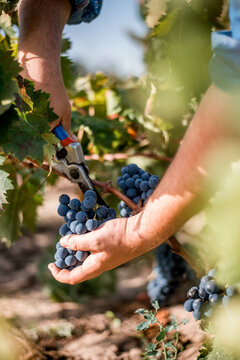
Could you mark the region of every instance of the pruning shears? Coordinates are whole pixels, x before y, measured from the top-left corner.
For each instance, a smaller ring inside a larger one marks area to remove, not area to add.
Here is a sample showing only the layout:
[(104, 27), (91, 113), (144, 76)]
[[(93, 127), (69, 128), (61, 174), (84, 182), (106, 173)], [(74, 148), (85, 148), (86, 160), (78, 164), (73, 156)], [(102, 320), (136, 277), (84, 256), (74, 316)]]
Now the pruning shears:
[(72, 183), (77, 183), (79, 187), (83, 193), (88, 190), (92, 190), (96, 192), (97, 196), (97, 202), (99, 205), (103, 205), (107, 206), (104, 201), (100, 195), (97, 191), (89, 176), (89, 171), (84, 156), (81, 144), (77, 142), (70, 138), (62, 126), (59, 125), (52, 130), (52, 131), (55, 136), (59, 139), (62, 147), (61, 149), (57, 148), (53, 166), (58, 171), (66, 176)]

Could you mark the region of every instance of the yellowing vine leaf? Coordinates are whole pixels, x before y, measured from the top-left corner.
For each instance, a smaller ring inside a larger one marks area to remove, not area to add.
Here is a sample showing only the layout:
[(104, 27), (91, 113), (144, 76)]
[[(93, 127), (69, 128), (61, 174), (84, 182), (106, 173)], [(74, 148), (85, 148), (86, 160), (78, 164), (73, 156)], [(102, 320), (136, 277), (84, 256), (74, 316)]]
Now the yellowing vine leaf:
[(50, 133), (46, 133), (42, 134), (42, 136), (47, 143), (43, 146), (44, 152), (44, 156), (47, 160), (49, 164), (49, 176), (52, 170), (53, 160), (53, 156), (54, 156), (56, 152), (55, 145), (60, 142), (59, 141), (55, 135), (49, 132)]
[(146, 18), (146, 22), (148, 26), (148, 27), (152, 28), (156, 26), (161, 18), (162, 16), (166, 15), (167, 6), (167, 2), (168, 4), (169, 0), (149, 0), (147, 4), (148, 13)]

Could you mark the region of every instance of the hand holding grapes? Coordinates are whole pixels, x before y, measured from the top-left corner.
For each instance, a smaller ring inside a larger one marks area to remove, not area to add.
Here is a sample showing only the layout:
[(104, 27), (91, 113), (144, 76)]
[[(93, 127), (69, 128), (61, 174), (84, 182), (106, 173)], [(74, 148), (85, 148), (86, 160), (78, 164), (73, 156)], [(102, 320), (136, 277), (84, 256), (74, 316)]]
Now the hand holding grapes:
[(60, 244), (64, 247), (72, 249), (76, 251), (91, 251), (91, 255), (84, 261), (82, 265), (70, 271), (66, 269), (61, 270), (53, 264), (48, 265), (53, 276), (60, 282), (71, 284), (76, 284), (90, 279), (99, 275), (105, 271), (110, 270), (142, 254), (151, 249), (151, 241), (139, 236), (137, 229), (138, 227), (138, 222), (141, 214), (137, 215), (129, 218), (115, 219), (109, 221), (100, 226), (98, 229), (83, 235), (67, 235), (61, 239)]

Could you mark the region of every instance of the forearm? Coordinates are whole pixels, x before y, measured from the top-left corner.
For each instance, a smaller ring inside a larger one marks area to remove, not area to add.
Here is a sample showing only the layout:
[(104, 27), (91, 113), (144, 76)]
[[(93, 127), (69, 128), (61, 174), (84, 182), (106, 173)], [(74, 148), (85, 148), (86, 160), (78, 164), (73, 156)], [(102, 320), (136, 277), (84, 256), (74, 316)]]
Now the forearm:
[(63, 28), (69, 16), (71, 9), (70, 0), (23, 0), (20, 5), (19, 10), (19, 27), (20, 31), (19, 42), (19, 62), (23, 68), (22, 75), (27, 78), (34, 81), (36, 85), (43, 82), (47, 85), (55, 76), (60, 81), (62, 80), (60, 63), (61, 43), (61, 36)]
[(155, 247), (164, 241), (173, 234), (195, 213), (201, 209), (202, 203), (201, 201), (206, 178), (212, 175), (210, 170), (207, 165), (209, 158), (214, 150), (220, 150), (221, 146), (234, 138), (233, 131), (235, 120), (239, 122), (235, 106), (238, 100), (232, 95), (226, 93), (212, 86), (203, 99), (172, 163), (159, 185), (145, 207), (141, 214), (137, 215), (135, 222), (135, 228), (138, 235), (138, 239), (143, 245), (143, 250), (148, 250)]
[(40, 89), (50, 94), (50, 104), (56, 114), (60, 117), (49, 126), (53, 128), (60, 122), (71, 138), (75, 138), (71, 131), (71, 108), (64, 84), (62, 76), (60, 59), (61, 47), (61, 36), (63, 28), (69, 17), (71, 10), (70, 0), (22, 0), (19, 10), (19, 22), (20, 28), (19, 51), (18, 55), (20, 64), (23, 69), (21, 75), (25, 78), (34, 81), (36, 89)]

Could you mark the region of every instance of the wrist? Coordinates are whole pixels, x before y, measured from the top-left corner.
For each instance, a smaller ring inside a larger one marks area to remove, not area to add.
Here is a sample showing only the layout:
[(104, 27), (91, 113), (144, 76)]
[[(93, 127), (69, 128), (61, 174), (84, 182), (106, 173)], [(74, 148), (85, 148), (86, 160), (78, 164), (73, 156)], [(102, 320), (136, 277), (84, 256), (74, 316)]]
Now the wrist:
[(138, 214), (127, 219), (126, 227), (127, 241), (129, 245), (130, 243), (131, 250), (136, 251), (136, 256), (138, 256), (153, 249), (162, 243), (166, 240), (162, 234), (160, 228), (156, 229), (157, 228), (152, 227), (151, 221), (147, 218), (144, 210)]

